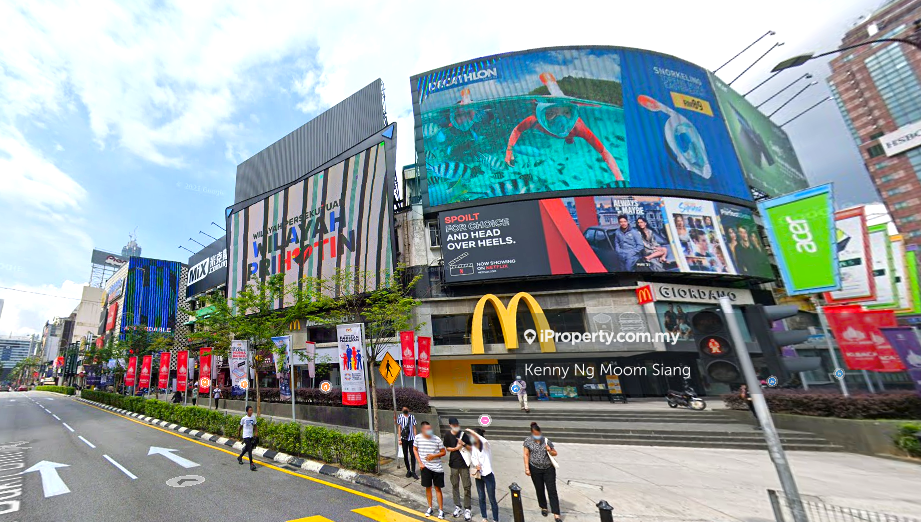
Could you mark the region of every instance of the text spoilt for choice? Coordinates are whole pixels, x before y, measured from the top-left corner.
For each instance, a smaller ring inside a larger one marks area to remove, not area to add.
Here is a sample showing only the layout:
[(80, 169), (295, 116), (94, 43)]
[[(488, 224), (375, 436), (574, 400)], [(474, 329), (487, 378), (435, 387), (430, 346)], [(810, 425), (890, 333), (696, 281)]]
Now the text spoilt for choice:
[(510, 223), (508, 218), (495, 219), (478, 221), (479, 213), (445, 217), (445, 228), (448, 234), (445, 240), (445, 245), (448, 250), (461, 250), (514, 244), (513, 238), (509, 236), (503, 236), (502, 231), (499, 227), (508, 227)]

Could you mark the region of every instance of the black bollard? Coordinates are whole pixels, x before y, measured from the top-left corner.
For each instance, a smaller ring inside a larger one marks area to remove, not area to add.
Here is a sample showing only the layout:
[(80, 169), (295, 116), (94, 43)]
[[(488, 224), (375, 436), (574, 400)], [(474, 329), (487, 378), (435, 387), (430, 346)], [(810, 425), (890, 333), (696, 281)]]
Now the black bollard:
[(509, 487), (511, 494), (513, 513), (513, 522), (524, 522), (524, 516), (521, 495), (521, 487), (513, 482)]
[(602, 500), (596, 505), (598, 508), (601, 522), (613, 522), (613, 507), (604, 500)]

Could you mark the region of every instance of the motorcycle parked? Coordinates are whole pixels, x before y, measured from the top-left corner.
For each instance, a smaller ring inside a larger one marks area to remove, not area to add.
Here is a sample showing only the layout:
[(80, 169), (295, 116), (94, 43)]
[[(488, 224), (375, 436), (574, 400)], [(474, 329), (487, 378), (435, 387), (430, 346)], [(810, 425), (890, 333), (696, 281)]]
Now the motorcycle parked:
[(694, 389), (686, 383), (684, 391), (668, 390), (666, 398), (669, 407), (674, 408), (681, 406), (694, 410), (701, 411), (706, 408), (706, 401), (699, 397)]

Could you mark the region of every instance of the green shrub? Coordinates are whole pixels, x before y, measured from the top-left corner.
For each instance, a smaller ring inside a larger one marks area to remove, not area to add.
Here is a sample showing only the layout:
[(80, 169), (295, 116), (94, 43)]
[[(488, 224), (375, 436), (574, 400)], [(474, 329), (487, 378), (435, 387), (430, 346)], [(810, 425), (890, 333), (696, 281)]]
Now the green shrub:
[[(344, 434), (333, 429), (320, 426), (303, 426), (296, 422), (276, 423), (264, 418), (258, 418), (257, 423), (261, 446), (292, 455), (315, 458), (330, 463), (339, 463), (346, 468), (376, 473), (378, 449), (373, 440), (363, 433)], [(193, 429), (233, 438), (238, 436), (241, 416), (226, 414), (203, 407), (175, 405), (164, 401), (134, 397), (93, 390), (85, 390), (80, 394), (85, 399), (134, 412)]]
[[(835, 392), (820, 392), (797, 390), (765, 390), (764, 397), (772, 413), (785, 413), (810, 416), (843, 418), (848, 419), (904, 419), (908, 420), (921, 418), (921, 398), (915, 392), (895, 392), (855, 395), (845, 397)], [(748, 408), (736, 392), (721, 397), (728, 408), (744, 410)]]
[(921, 423), (905, 423), (900, 425), (898, 430), (893, 438), (897, 447), (904, 451), (909, 455), (916, 458), (921, 458), (921, 444), (915, 434), (921, 431)]
[(44, 391), (58, 393), (68, 395), (75, 395), (75, 388), (66, 386), (56, 386), (48, 385), (46, 386), (36, 386), (34, 391)]

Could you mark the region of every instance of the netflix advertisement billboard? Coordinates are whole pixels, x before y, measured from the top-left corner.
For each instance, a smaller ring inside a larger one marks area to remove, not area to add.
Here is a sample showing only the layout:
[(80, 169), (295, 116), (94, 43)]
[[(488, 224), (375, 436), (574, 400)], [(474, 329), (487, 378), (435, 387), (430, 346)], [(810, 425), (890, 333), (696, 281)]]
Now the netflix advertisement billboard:
[(764, 280), (773, 279), (773, 272), (751, 210), (740, 206), (686, 198), (649, 196), (582, 196), (503, 203), (440, 213), (438, 218), (445, 261), (445, 282), (452, 283), (522, 277), (624, 272), (639, 273), (663, 272), (736, 275)]

